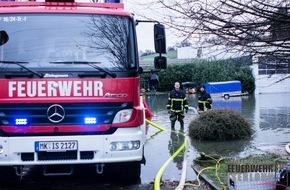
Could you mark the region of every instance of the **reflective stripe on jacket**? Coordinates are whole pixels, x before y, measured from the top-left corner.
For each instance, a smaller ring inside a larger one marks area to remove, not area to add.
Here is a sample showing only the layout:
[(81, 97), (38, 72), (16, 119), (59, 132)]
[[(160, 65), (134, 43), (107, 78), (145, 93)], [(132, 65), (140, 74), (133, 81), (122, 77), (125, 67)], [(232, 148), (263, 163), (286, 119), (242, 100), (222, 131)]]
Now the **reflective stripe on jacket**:
[(206, 111), (210, 109), (212, 109), (212, 102), (211, 95), (204, 90), (205, 91), (201, 92), (198, 98), (198, 109), (199, 107), (198, 112), (200, 113)]
[(184, 109), (188, 109), (188, 105), (186, 96), (183, 90), (175, 90), (171, 91), (169, 96), (167, 105), (167, 109), (169, 109), (173, 112), (179, 113), (184, 111)]
[(209, 109), (212, 109), (212, 105), (210, 104), (210, 100), (209, 99), (205, 101), (203, 101), (199, 100), (198, 103), (199, 112), (203, 112)]

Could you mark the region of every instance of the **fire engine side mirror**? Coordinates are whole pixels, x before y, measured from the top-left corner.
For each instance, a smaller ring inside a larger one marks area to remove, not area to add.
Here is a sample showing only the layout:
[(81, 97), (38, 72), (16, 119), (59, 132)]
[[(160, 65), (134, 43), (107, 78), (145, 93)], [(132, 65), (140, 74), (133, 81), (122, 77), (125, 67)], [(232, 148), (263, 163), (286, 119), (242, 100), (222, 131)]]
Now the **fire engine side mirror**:
[(158, 56), (154, 58), (154, 65), (155, 69), (159, 69), (158, 70), (162, 69), (166, 69), (167, 67), (167, 58), (162, 56)]
[(6, 31), (2, 31), (4, 30), (0, 31), (0, 46), (1, 46), (8, 42), (9, 38), (8, 33), (7, 35)]
[(166, 42), (165, 29), (164, 25), (158, 23), (154, 25), (154, 38), (155, 52), (160, 54), (162, 53), (166, 53)]

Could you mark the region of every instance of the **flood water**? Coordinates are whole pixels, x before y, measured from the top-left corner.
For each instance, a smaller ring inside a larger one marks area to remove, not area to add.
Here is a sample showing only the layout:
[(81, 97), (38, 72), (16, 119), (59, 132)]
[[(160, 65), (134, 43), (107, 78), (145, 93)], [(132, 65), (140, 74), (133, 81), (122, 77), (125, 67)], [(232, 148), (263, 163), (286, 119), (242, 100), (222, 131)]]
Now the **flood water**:
[[(253, 96), (231, 97), (228, 99), (213, 96), (213, 109), (224, 108), (230, 108), (242, 114), (251, 124), (255, 132), (252, 138), (247, 140), (238, 140), (231, 142), (208, 142), (192, 140), (191, 141), (187, 151), (191, 160), (198, 156), (200, 152), (204, 152), (208, 154), (219, 154), (223, 156), (236, 157), (242, 157), (257, 153), (261, 153), (266, 150), (276, 147), (283, 147), (290, 142), (290, 100), (289, 102), (290, 93), (285, 93), (281, 94), (262, 94)], [(145, 155), (148, 162), (142, 169), (142, 183), (155, 179), (152, 175), (156, 174), (165, 161), (170, 158), (173, 150), (177, 150), (184, 138), (170, 132), (170, 127), (169, 114), (167, 113), (166, 106), (168, 98), (167, 94), (162, 94), (158, 95), (146, 95), (144, 96), (151, 111), (154, 115), (152, 122), (168, 130), (162, 133), (156, 128), (150, 126), (148, 131)], [(182, 163), (182, 158), (176, 158), (167, 168), (163, 176), (164, 179), (179, 180), (175, 178), (180, 178), (180, 174)], [(190, 121), (197, 117), (193, 108), (185, 115), (185, 128), (184, 133), (186, 134)], [(197, 100), (195, 95), (188, 95), (187, 99), (190, 107), (197, 108)], [(175, 130), (179, 130), (179, 123), (176, 122)]]
[(156, 125), (165, 129), (165, 131), (161, 131), (157, 128), (150, 125), (148, 128), (147, 139), (145, 146), (145, 152), (146, 164), (142, 166), (140, 184), (136, 184), (129, 186), (122, 186), (109, 179), (103, 180), (103, 178), (92, 176), (87, 178), (84, 172), (84, 178), (79, 179), (71, 178), (54, 178), (53, 179), (45, 178), (41, 181), (32, 177), (23, 183), (2, 189), (8, 190), (31, 189), (125, 189), (129, 190), (142, 189), (142, 190), (153, 189), (152, 183), (163, 166), (166, 166), (161, 180), (166, 181), (180, 181), (183, 170), (186, 166), (186, 181), (196, 180), (196, 175), (191, 166), (195, 158), (202, 152), (209, 154), (219, 154), (223, 156), (234, 157), (241, 157), (258, 153), (261, 153), (266, 150), (275, 147), (283, 147), (290, 142), (290, 107), (289, 94), (263, 94), (254, 96), (232, 97), (229, 99), (225, 99), (218, 97), (213, 97), (213, 109), (224, 108), (231, 108), (242, 114), (252, 125), (255, 132), (252, 138), (248, 140), (238, 140), (231, 142), (209, 142), (190, 140), (186, 147), (186, 150), (174, 158), (170, 159), (183, 143), (188, 131), (188, 124), (197, 117), (193, 108), (196, 108), (197, 102), (195, 95), (188, 95), (188, 100), (190, 108), (189, 112), (185, 116), (185, 127), (184, 131), (179, 131), (180, 127), (177, 121), (175, 128), (177, 132), (172, 132), (166, 106), (168, 98), (166, 94), (158, 95), (143, 95), (147, 103), (154, 115), (151, 121)]

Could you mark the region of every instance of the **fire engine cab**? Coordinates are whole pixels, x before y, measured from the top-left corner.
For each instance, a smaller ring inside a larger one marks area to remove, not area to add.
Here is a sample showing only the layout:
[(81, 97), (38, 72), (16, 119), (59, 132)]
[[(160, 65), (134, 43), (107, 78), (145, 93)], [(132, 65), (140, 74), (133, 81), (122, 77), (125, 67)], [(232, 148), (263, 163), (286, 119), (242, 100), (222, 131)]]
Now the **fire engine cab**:
[[(0, 184), (19, 179), (34, 167), (41, 170), (43, 175), (68, 175), (73, 174), (78, 166), (87, 166), (95, 169), (96, 173), (101, 173), (111, 166), (118, 170), (120, 179), (132, 182), (139, 180), (141, 171), (141, 164), (145, 164), (144, 148), (146, 131), (144, 106), (140, 98), (140, 74), (143, 70), (139, 65), (136, 32), (135, 28), (137, 23), (132, 14), (125, 11), (123, 3), (115, 0), (95, 1), (89, 2), (68, 0), (14, 1), (0, 1), (0, 4), (0, 137)], [(166, 58), (161, 55), (166, 52), (165, 35), (164, 26), (159, 23), (154, 23), (154, 36), (155, 50), (160, 55), (154, 58), (155, 69), (166, 69)]]

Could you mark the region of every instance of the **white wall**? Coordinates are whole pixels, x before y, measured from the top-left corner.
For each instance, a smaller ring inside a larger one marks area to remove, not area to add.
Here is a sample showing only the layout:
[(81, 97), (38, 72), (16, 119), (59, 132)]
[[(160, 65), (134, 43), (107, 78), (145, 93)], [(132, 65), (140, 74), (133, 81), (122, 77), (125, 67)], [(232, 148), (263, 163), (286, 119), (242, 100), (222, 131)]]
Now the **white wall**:
[[(205, 59), (214, 60), (218, 60), (232, 58), (242, 56), (238, 54), (241, 52), (232, 51), (230, 51), (224, 46), (202, 46), (202, 52), (200, 56), (200, 58)], [(200, 47), (195, 46), (197, 47), (182, 47), (177, 49), (177, 59), (194, 59), (199, 57), (197, 57), (198, 49)]]
[(284, 74), (264, 75), (258, 75), (258, 64), (256, 64), (252, 66), (256, 85), (255, 94), (270, 93), (277, 93), (290, 92), (290, 74)]
[(180, 47), (182, 48), (178, 48), (177, 51), (177, 59), (193, 59), (197, 57), (197, 48), (189, 47)]

